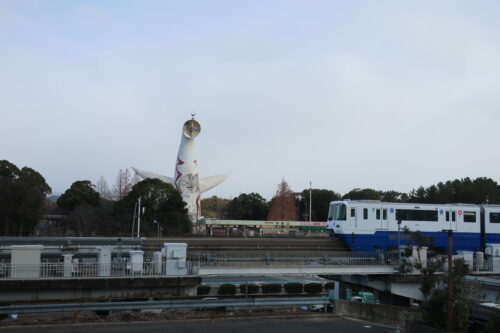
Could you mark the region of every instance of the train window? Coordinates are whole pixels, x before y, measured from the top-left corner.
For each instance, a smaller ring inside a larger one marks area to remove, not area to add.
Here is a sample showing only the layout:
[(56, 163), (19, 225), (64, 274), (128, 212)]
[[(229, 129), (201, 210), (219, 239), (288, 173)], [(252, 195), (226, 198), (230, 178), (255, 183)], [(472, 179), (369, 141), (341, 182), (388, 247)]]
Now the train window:
[(332, 221), (333, 220), (334, 212), (334, 206), (330, 206), (329, 208), (328, 217), (328, 221)]
[(464, 222), (476, 222), (476, 212), (466, 211), (463, 212), (464, 218)]
[(498, 212), (490, 212), (490, 223), (500, 223), (500, 213)]
[(351, 208), (351, 212), (350, 215), (351, 217), (355, 217), (356, 216), (356, 212), (355, 208)]
[(445, 215), (446, 215), (446, 221), (449, 221), (449, 216), (450, 218), (448, 210)]
[(346, 219), (346, 206), (343, 204), (333, 205), (333, 219), (336, 220), (345, 221)]
[(366, 219), (364, 220), (368, 219), (368, 208), (364, 208), (363, 211), (363, 219)]
[(452, 222), (455, 222), (456, 220), (456, 213), (454, 210), (452, 213)]
[(387, 220), (387, 209), (383, 209), (383, 220)]
[(396, 212), (396, 220), (417, 221), (438, 221), (438, 212), (434, 210), (422, 210), (402, 209), (397, 209)]
[(379, 220), (380, 220), (380, 209), (377, 209), (376, 212), (376, 219)]

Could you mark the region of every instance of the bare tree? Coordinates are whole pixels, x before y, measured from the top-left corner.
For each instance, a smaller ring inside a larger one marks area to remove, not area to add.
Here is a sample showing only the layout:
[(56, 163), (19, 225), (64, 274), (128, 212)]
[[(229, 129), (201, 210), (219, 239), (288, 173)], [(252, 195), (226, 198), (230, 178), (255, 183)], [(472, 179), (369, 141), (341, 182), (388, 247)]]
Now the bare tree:
[(100, 195), (100, 197), (108, 200), (112, 199), (112, 194), (108, 186), (108, 184), (104, 177), (102, 175), (97, 182), (96, 185), (96, 189), (97, 191)]
[(120, 169), (116, 178), (116, 181), (114, 189), (115, 199), (120, 200), (127, 195), (130, 191), (133, 185), (133, 179), (128, 169), (127, 168), (125, 169)]
[(275, 196), (271, 201), (271, 204), (267, 218), (267, 220), (280, 221), (295, 221), (299, 220), (299, 213), (297, 205), (296, 206), (295, 196), (293, 192), (286, 181), (283, 178), (281, 182), (282, 183), (278, 184), (278, 189)]

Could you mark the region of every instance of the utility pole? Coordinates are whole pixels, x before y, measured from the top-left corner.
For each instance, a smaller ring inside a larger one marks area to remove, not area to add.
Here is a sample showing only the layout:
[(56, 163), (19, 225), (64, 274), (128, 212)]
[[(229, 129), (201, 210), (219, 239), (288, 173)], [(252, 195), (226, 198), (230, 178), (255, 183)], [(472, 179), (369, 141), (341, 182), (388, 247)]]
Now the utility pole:
[(138, 202), (138, 216), (137, 221), (138, 219), (137, 228), (137, 238), (140, 238), (140, 223), (141, 207), (141, 197), (139, 197)]
[(309, 198), (309, 220), (311, 223), (312, 219), (312, 182), (310, 181)]
[(449, 331), (453, 330), (453, 300), (452, 302), (453, 297), (452, 274), (452, 269), (453, 261), (452, 263), (453, 243), (453, 232), (452, 230), (448, 230), (448, 247), (449, 245), (448, 254), (448, 309), (448, 329)]
[(397, 222), (398, 230), (398, 235), (397, 233), (398, 239), (398, 267), (401, 263), (401, 247), (400, 242), (401, 244), (400, 232), (400, 228), (402, 221), (400, 218)]

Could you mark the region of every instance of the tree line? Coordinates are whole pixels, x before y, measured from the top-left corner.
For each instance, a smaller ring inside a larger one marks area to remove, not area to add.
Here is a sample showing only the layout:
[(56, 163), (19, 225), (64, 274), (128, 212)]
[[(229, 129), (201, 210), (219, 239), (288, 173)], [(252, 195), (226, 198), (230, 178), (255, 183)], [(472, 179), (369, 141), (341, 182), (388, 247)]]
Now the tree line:
[[(159, 225), (162, 229), (162, 235), (172, 235), (190, 233), (192, 226), (187, 216), (187, 210), (179, 192), (170, 185), (156, 179), (139, 180), (126, 169), (119, 170), (113, 190), (110, 190), (103, 176), (95, 184), (88, 180), (78, 180), (58, 198), (57, 203), (49, 202), (46, 198), (52, 191), (42, 175), (29, 167), (19, 168), (8, 161), (0, 160), (0, 234), (7, 236), (21, 236), (34, 235), (37, 224), (44, 214), (67, 214), (67, 222), (56, 234), (80, 236), (131, 236), (135, 204), (140, 196), (145, 208), (141, 230), (144, 236), (155, 236)], [(362, 200), (378, 200), (392, 202), (447, 203), (500, 204), (500, 185), (490, 178), (483, 177), (474, 179), (466, 178), (437, 183), (426, 188), (421, 186), (407, 193), (390, 190), (382, 191), (368, 188), (362, 189), (354, 189), (343, 195), (330, 189), (305, 189), (295, 193), (284, 179), (278, 184), (276, 192), (272, 199), (268, 201), (258, 193), (243, 193), (232, 199), (219, 198), (215, 196), (201, 200), (202, 216), (216, 218), (246, 220), (299, 220), (326, 221), (330, 202), (341, 199)]]
[(148, 179), (141, 181), (133, 177), (127, 169), (119, 171), (114, 191), (110, 191), (102, 176), (95, 186), (90, 180), (77, 180), (58, 198), (56, 203), (46, 199), (52, 191), (41, 174), (28, 167), (19, 168), (6, 160), (0, 160), (0, 234), (4, 236), (27, 236), (34, 235), (44, 214), (68, 216), (63, 224), (52, 226), (54, 234), (65, 236), (130, 236), (136, 202), (141, 198), (141, 236), (155, 236), (160, 225), (163, 235), (190, 234), (192, 225), (188, 217), (186, 206), (179, 191), (172, 186), (157, 179)]
[[(406, 193), (391, 190), (383, 191), (367, 188), (362, 189), (356, 188), (343, 195), (337, 192), (326, 189), (305, 189), (300, 192), (292, 192), (285, 180), (281, 182), (275, 195), (269, 202), (258, 193), (243, 193), (231, 200), (214, 197), (202, 200), (202, 211), (205, 216), (231, 219), (254, 220), (309, 220), (309, 210), (311, 214), (311, 221), (326, 221), (329, 207), (331, 201), (347, 199), (354, 200), (378, 200), (387, 202), (436, 203), (440, 204), (451, 203), (494, 204), (500, 204), (500, 185), (491, 178), (481, 177), (474, 179), (466, 178), (437, 183), (428, 187), (421, 186)], [(308, 208), (310, 200), (313, 206)]]

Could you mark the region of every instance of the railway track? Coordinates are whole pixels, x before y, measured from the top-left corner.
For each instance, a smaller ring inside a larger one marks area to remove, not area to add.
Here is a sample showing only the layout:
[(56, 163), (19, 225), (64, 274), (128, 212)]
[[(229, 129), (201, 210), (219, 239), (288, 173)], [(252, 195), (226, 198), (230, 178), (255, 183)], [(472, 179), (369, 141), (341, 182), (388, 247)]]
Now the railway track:
[(143, 249), (148, 252), (151, 251), (156, 251), (162, 247), (164, 243), (168, 242), (177, 243), (188, 243), (188, 252), (207, 252), (240, 251), (249, 251), (257, 253), (262, 252), (277, 251), (318, 252), (332, 252), (349, 251), (339, 240), (332, 240), (324, 238), (234, 238), (212, 237), (167, 237), (165, 238), (149, 238), (144, 240), (143, 245)]

